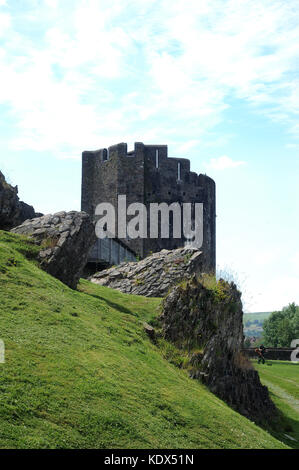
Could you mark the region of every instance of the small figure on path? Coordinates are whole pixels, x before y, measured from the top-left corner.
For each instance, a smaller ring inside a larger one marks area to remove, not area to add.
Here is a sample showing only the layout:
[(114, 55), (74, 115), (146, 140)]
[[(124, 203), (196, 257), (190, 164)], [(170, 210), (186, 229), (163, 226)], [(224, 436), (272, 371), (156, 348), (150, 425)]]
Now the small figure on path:
[(255, 350), (255, 351), (258, 355), (258, 363), (259, 365), (261, 361), (264, 365), (265, 363), (265, 359), (264, 355), (266, 351), (266, 349), (262, 343), (260, 346), (260, 347)]

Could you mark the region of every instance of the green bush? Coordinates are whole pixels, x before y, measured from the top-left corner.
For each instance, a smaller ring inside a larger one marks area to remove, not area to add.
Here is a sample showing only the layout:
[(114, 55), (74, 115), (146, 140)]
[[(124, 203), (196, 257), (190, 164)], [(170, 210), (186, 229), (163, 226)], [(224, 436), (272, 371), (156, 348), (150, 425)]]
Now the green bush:
[(264, 342), (266, 346), (271, 347), (290, 347), (292, 340), (299, 337), (299, 307), (293, 303), (285, 307), (280, 311), (276, 311), (271, 314), (269, 318), (265, 320), (263, 324), (264, 336)]

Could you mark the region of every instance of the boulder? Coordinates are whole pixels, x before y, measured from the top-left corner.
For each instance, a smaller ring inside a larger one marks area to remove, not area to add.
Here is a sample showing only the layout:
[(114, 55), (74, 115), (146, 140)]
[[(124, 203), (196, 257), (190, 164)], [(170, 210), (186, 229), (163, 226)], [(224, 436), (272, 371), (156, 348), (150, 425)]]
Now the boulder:
[(121, 263), (120, 265), (99, 272), (93, 275), (89, 278), (92, 282), (119, 290), (122, 292), (127, 293), (152, 297), (163, 297), (175, 284), (183, 279), (187, 279), (191, 277), (193, 273), (198, 273), (202, 272), (203, 262), (202, 252), (195, 248), (191, 247), (183, 247), (173, 250), (163, 250), (153, 254), (138, 262)]
[(199, 278), (194, 276), (191, 280), (175, 287), (163, 301), (162, 312), (160, 319), (164, 337), (178, 347), (188, 351), (190, 376), (205, 383), (211, 391), (235, 409), (249, 418), (257, 422), (271, 421), (277, 414), (276, 408), (270, 399), (267, 387), (261, 384), (258, 373), (247, 358), (241, 352), (243, 344), (243, 316), (241, 294), (233, 283), (228, 283), (222, 280), (216, 282), (215, 278), (202, 276)]
[(4, 176), (0, 170), (0, 230), (8, 230), (19, 225), (27, 219), (37, 217), (42, 214), (36, 214), (33, 207), (19, 200), (18, 193), (18, 186), (14, 187), (7, 183)]
[(87, 260), (88, 253), (94, 244), (96, 240), (94, 225), (90, 217), (87, 213), (74, 211), (68, 212), (62, 212), (47, 215), (37, 218), (27, 220), (21, 225), (11, 230), (14, 233), (30, 236), (41, 248), (39, 255), (39, 259), (41, 267), (50, 274), (57, 278), (70, 287), (75, 289)]
[(152, 341), (155, 342), (156, 336), (156, 334), (154, 328), (146, 322), (145, 323), (144, 321), (143, 326), (145, 332)]

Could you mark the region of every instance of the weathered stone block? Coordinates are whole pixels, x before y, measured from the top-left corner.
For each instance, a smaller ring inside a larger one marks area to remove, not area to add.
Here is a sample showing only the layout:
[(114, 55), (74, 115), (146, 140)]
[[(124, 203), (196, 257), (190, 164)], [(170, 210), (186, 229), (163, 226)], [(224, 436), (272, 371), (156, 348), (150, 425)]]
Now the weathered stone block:
[[(138, 262), (122, 263), (121, 265), (99, 272), (89, 278), (92, 282), (119, 290), (126, 293), (132, 293), (152, 297), (162, 297), (168, 292), (170, 288), (183, 279), (189, 279), (193, 273), (200, 273), (203, 269), (203, 262), (201, 252), (191, 247), (186, 247), (173, 250), (163, 250), (148, 257)], [(172, 269), (175, 265), (176, 269)]]
[(27, 235), (35, 239), (36, 243), (42, 247), (39, 255), (40, 266), (50, 274), (57, 278), (70, 287), (75, 289), (79, 280), (82, 271), (87, 261), (88, 254), (96, 239), (94, 225), (89, 215), (84, 212), (70, 211), (72, 212), (60, 212), (53, 215), (46, 215), (36, 219), (27, 220), (25, 223), (11, 230), (14, 233)]

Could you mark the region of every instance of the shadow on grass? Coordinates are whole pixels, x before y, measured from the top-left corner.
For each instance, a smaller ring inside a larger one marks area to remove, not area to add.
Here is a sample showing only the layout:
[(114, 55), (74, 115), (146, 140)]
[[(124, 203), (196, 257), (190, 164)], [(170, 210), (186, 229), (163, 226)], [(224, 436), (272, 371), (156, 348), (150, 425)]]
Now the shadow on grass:
[(110, 307), (123, 313), (131, 315), (135, 317), (137, 316), (133, 311), (128, 309), (121, 304), (119, 304), (115, 302), (113, 302), (104, 297), (100, 296), (96, 294), (88, 293), (85, 292), (85, 294), (89, 295), (95, 298), (104, 302)]
[[(269, 393), (270, 398), (275, 405), (278, 411), (278, 417), (274, 420), (272, 424), (259, 425), (263, 428), (268, 432), (274, 437), (282, 442), (286, 445), (294, 449), (299, 449), (299, 420), (294, 418), (283, 411), (280, 406), (280, 402), (283, 402), (283, 405), (289, 407), (291, 413), (292, 415), (296, 412), (278, 395), (267, 386)], [(276, 361), (276, 360), (272, 363), (280, 363), (284, 365), (287, 363), (281, 361)], [(290, 363), (290, 365), (295, 365), (297, 364)], [(267, 366), (265, 364), (263, 367)]]
[[(272, 426), (266, 425), (265, 426), (261, 425), (261, 427), (271, 434), (274, 438), (278, 439), (286, 445), (294, 449), (299, 449), (299, 421), (296, 420), (284, 414), (281, 409), (278, 408), (279, 416), (276, 422), (274, 422)], [(272, 396), (275, 396), (275, 394), (271, 393)]]

